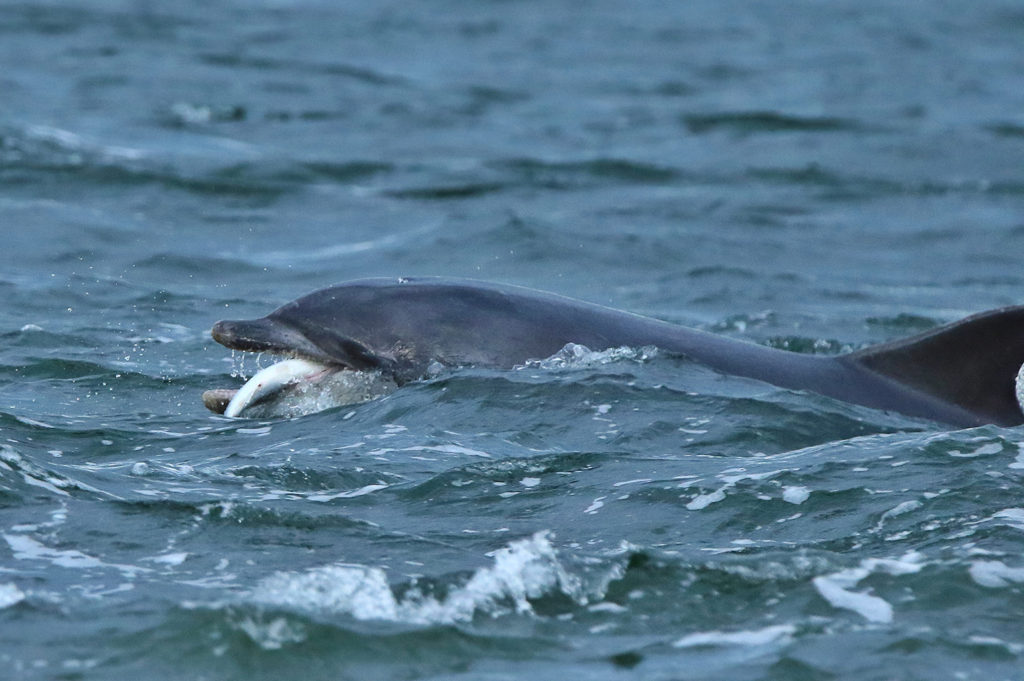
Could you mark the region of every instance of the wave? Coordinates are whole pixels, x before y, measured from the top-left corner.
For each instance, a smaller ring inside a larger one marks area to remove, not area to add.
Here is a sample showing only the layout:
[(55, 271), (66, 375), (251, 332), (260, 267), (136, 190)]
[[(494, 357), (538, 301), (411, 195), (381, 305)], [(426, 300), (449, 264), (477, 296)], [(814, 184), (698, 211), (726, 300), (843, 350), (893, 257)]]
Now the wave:
[(932, 196), (981, 194), (995, 196), (1024, 194), (1024, 183), (1013, 180), (989, 180), (983, 179), (945, 180), (931, 179), (903, 180), (886, 175), (868, 176), (848, 173), (816, 163), (811, 163), (801, 167), (755, 167), (747, 170), (735, 179), (723, 177), (719, 181), (735, 182), (755, 180), (771, 184), (789, 185), (819, 188), (823, 193), (822, 198), (833, 201), (867, 198), (879, 198), (895, 196)]
[(192, 154), (170, 153), (160, 150), (110, 145), (66, 129), (30, 125), (23, 127), (8, 126), (0, 129), (0, 175), (8, 184), (32, 184), (46, 178), (60, 177), (92, 185), (138, 186), (151, 184), (195, 194), (274, 198), (304, 190), (309, 184), (325, 181), (343, 184), (359, 182), (395, 170), (391, 164), (357, 159), (343, 162), (327, 159), (312, 158), (276, 160), (256, 159), (256, 150), (224, 140), (228, 147), (211, 157), (208, 147), (197, 147)]
[(6, 444), (0, 444), (0, 493), (22, 503), (41, 494), (55, 500), (66, 499), (79, 492), (85, 493), (85, 497), (111, 499), (111, 495), (82, 481), (57, 472), (24, 456), (13, 446)]
[(770, 111), (740, 111), (702, 114), (686, 114), (682, 116), (682, 121), (693, 134), (701, 134), (721, 130), (746, 134), (792, 132), (862, 132), (865, 126), (857, 120), (830, 116), (807, 116)]
[(596, 182), (650, 184), (661, 184), (673, 182), (683, 177), (683, 173), (676, 168), (621, 158), (598, 158), (586, 160), (553, 162), (530, 158), (521, 158), (491, 162), (488, 167), (511, 173), (521, 183), (531, 186), (553, 188), (565, 188), (592, 185)]
[(207, 64), (234, 69), (241, 68), (265, 71), (276, 71), (280, 70), (293, 71), (304, 74), (317, 73), (334, 76), (338, 76), (372, 85), (383, 86), (396, 86), (408, 84), (408, 80), (404, 77), (350, 64), (333, 62), (320, 62), (262, 57), (245, 56), (235, 53), (207, 53), (199, 56), (200, 61)]

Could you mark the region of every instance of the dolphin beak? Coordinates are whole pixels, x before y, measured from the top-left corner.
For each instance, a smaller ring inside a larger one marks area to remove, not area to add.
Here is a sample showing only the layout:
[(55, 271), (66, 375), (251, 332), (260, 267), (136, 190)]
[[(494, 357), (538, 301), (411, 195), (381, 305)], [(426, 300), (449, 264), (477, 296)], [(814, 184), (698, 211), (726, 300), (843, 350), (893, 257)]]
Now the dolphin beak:
[(323, 363), (340, 363), (309, 339), (302, 332), (274, 319), (265, 317), (251, 320), (226, 320), (218, 321), (211, 330), (211, 335), (215, 341), (233, 350), (249, 352), (262, 352), (304, 358)]
[(235, 321), (227, 320), (218, 321), (211, 330), (211, 335), (215, 341), (229, 348), (236, 350), (257, 352), (282, 349), (282, 344), (276, 341), (281, 337), (280, 327), (264, 317), (260, 319)]

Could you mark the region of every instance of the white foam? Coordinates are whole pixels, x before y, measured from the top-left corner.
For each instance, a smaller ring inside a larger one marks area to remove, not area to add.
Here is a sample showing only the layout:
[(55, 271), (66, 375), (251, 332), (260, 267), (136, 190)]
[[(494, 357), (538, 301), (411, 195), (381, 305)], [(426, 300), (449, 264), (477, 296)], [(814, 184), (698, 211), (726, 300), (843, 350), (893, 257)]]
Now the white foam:
[(329, 494), (317, 493), (308, 495), (306, 498), (311, 501), (326, 502), (341, 498), (352, 498), (366, 495), (389, 487), (389, 484), (379, 483), (377, 484), (370, 484), (354, 490), (350, 490)]
[(188, 552), (176, 552), (172, 553), (166, 553), (147, 559), (153, 562), (174, 566), (181, 565), (188, 558), (189, 554)]
[[(407, 452), (433, 453), (462, 455), (489, 459), (493, 458), (489, 453), (454, 444), (445, 444), (443, 445), (417, 445), (408, 447), (396, 448), (383, 447), (371, 450), (367, 454), (378, 457), (393, 453), (400, 453), (405, 457), (428, 461), (435, 461), (439, 459), (420, 456), (409, 456)], [(379, 440), (391, 435), (377, 436)]]
[(262, 581), (253, 593), (254, 599), (259, 602), (309, 611), (323, 611), (349, 614), (358, 619), (398, 620), (398, 604), (391, 591), (384, 570), (356, 565), (330, 565), (312, 569), (303, 573), (280, 572)]
[(530, 360), (517, 369), (574, 369), (600, 366), (625, 360), (641, 362), (649, 360), (657, 355), (658, 349), (652, 346), (637, 348), (623, 346), (599, 351), (594, 351), (583, 345), (568, 342), (563, 348), (553, 355), (547, 358), (539, 360)]
[(48, 562), (56, 566), (73, 569), (112, 568), (117, 569), (129, 575), (134, 575), (139, 572), (148, 571), (144, 568), (132, 566), (106, 563), (94, 557), (76, 550), (61, 550), (50, 548), (28, 536), (16, 534), (4, 534), (3, 537), (10, 547), (15, 558), (21, 560), (39, 560)]
[(628, 608), (613, 602), (605, 601), (592, 604), (587, 609), (591, 612), (607, 612), (617, 614), (628, 612)]
[(1009, 642), (1003, 640), (996, 637), (989, 636), (971, 635), (967, 640), (972, 644), (1001, 648), (1013, 655), (1018, 656), (1024, 651), (1024, 644)]
[(1005, 587), (1013, 583), (1024, 583), (1024, 568), (1012, 568), (999, 561), (973, 561), (969, 568), (969, 574), (976, 583), (984, 587), (993, 588)]
[(983, 443), (973, 449), (966, 449), (963, 451), (956, 449), (950, 450), (947, 454), (952, 457), (959, 458), (972, 458), (996, 455), (1002, 453), (1005, 446), (1002, 440), (993, 442), (988, 440), (990, 438), (978, 437), (969, 440), (968, 444)]
[(808, 499), (810, 495), (810, 491), (807, 487), (799, 486), (788, 486), (783, 489), (783, 500), (789, 503), (798, 505), (801, 504)]
[(0, 610), (14, 605), (24, 600), (26, 596), (15, 584), (11, 583), (0, 584)]
[(745, 480), (763, 480), (784, 472), (783, 470), (775, 470), (762, 473), (748, 473), (742, 468), (725, 470), (717, 476), (724, 483), (722, 487), (712, 492), (698, 495), (685, 505), (688, 510), (700, 510), (714, 503), (724, 500), (726, 496), (726, 491), (732, 488), (739, 482)]
[(923, 507), (922, 501), (914, 500), (910, 500), (901, 503), (885, 512), (881, 515), (874, 531), (880, 531), (883, 527), (886, 521), (891, 518), (900, 516), (905, 514), (910, 513)]
[(725, 493), (727, 486), (719, 489), (713, 492), (699, 495), (686, 504), (686, 508), (690, 510), (700, 510), (712, 504), (725, 499)]
[(1024, 508), (1019, 508), (1015, 507), (1002, 510), (994, 514), (991, 519), (1001, 521), (1002, 524), (1012, 527), (1016, 529), (1024, 530)]
[[(1024, 445), (1018, 445), (1018, 453), (1014, 461), (1009, 464), (1009, 468), (1016, 469), (1024, 469)], [(1018, 392), (1018, 399), (1020, 399), (1020, 392)]]
[(468, 622), (478, 611), (496, 615), (504, 610), (503, 602), (511, 601), (517, 613), (533, 612), (529, 600), (556, 589), (582, 603), (580, 585), (560, 564), (547, 532), (540, 532), (529, 538), (512, 542), (506, 547), (492, 553), (493, 564), (475, 571), (464, 585), (451, 588), (443, 599), (423, 595), (412, 589), (400, 599), (396, 598), (388, 583), (385, 572), (379, 568), (347, 564), (323, 566), (299, 573), (280, 572), (262, 581), (250, 595), (256, 602), (304, 610), (347, 614), (359, 620), (381, 620), (419, 624)]
[[(862, 592), (854, 592), (845, 587), (849, 583), (840, 572), (834, 576), (814, 578), (813, 583), (819, 594), (829, 602), (833, 607), (850, 610), (859, 614), (869, 621), (885, 623), (890, 622), (893, 618), (893, 610), (891, 605), (882, 598)], [(853, 586), (858, 581), (854, 579)]]
[(883, 572), (893, 575), (900, 575), (916, 573), (923, 567), (920, 554), (910, 553), (900, 559), (863, 559), (859, 567), (846, 569), (833, 574), (816, 577), (812, 582), (819, 594), (834, 607), (853, 611), (871, 622), (884, 623), (891, 622), (893, 618), (893, 607), (881, 597), (865, 592), (852, 591), (861, 580), (876, 572)]
[(71, 495), (63, 488), (76, 486), (34, 464), (20, 455), (14, 448), (4, 444), (0, 446), (0, 464), (5, 470), (18, 471), (26, 484), (44, 489), (52, 493), (66, 497)]
[(103, 145), (87, 139), (71, 131), (46, 125), (31, 125), (26, 128), (25, 133), (28, 138), (53, 144), (66, 152), (76, 152), (97, 154), (102, 157), (129, 160), (138, 160), (145, 157), (143, 150), (126, 147)]
[(265, 426), (254, 428), (237, 428), (235, 431), (236, 433), (252, 435), (259, 437), (266, 436), (272, 432), (272, 427), (268, 425), (269, 426)]
[[(969, 522), (967, 524), (972, 526), (987, 523), (992, 523), (1013, 528), (1017, 530), (1024, 531), (1024, 508), (1018, 507), (1011, 507), (998, 511), (990, 516), (983, 519)], [(972, 555), (984, 554), (985, 555), (995, 555), (994, 552), (983, 551), (974, 546), (972, 549)]]
[(486, 452), (452, 444), (446, 444), (444, 445), (422, 446), (404, 448), (398, 451), (425, 451), (449, 454), (457, 454), (477, 457), (482, 458), (492, 458), (490, 454)]
[(283, 617), (276, 617), (266, 623), (250, 616), (240, 621), (237, 626), (262, 648), (266, 650), (277, 650), (290, 643), (300, 643), (305, 640), (307, 636), (305, 627), (299, 623), (290, 621)]
[(58, 485), (62, 486), (66, 486), (67, 482), (54, 477), (49, 477), (46, 479), (36, 478), (22, 470), (22, 477), (26, 484), (38, 487), (62, 496), (70, 496), (68, 492), (58, 487)]
[(676, 648), (742, 646), (762, 646), (774, 644), (785, 645), (791, 640), (796, 628), (792, 625), (775, 625), (756, 630), (728, 632), (714, 631), (693, 633), (683, 637), (672, 644)]
[(62, 567), (79, 569), (100, 567), (105, 564), (98, 559), (76, 550), (60, 550), (49, 548), (28, 536), (20, 535), (6, 534), (2, 536), (7, 542), (15, 558), (21, 560), (45, 560)]

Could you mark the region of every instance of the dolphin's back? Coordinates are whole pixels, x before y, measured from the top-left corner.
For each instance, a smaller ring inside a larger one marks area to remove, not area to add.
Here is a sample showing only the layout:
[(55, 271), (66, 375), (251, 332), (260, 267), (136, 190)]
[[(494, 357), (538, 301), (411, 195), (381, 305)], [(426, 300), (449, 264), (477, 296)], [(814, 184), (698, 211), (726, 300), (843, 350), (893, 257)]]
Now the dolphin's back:
[(1012, 426), (1024, 424), (1024, 417), (1015, 381), (1024, 364), (1024, 305), (985, 312), (914, 336), (838, 356), (809, 355), (774, 349), (632, 315), (632, 323), (623, 325), (634, 338), (617, 344), (649, 344), (682, 354), (726, 373), (754, 378), (787, 388), (808, 390), (858, 404), (968, 427), (989, 424)]
[(650, 334), (643, 342), (681, 353), (724, 372), (754, 378), (789, 388), (809, 390), (851, 402), (968, 427), (987, 424), (1014, 426), (1024, 424), (1024, 414), (1015, 382), (1024, 362), (1024, 306), (1014, 306), (981, 313), (909, 338), (886, 343), (838, 356), (805, 355), (734, 340), (662, 322), (631, 325), (632, 330)]

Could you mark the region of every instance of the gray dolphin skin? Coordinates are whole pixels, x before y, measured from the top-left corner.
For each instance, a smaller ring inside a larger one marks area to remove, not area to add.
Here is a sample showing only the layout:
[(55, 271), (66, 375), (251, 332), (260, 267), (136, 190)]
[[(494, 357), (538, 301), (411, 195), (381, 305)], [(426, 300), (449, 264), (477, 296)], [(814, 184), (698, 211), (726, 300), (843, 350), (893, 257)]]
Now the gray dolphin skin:
[[(1013, 426), (1024, 422), (1015, 383), (1024, 361), (1024, 305), (982, 313), (913, 337), (838, 356), (809, 355), (774, 349), (544, 292), (519, 287), (466, 280), (435, 278), (359, 280), (319, 290), (287, 304), (261, 319), (219, 322), (211, 329), (214, 340), (234, 350), (272, 353), (307, 361), (299, 364), (334, 371), (381, 372), (398, 386), (428, 376), (430, 366), (510, 368), (530, 360), (548, 358), (572, 342), (596, 351), (623, 346), (653, 346), (704, 364), (720, 372), (752, 378), (790, 389), (810, 391), (844, 401), (963, 427), (991, 424)], [(224, 413), (236, 390), (211, 390), (203, 398), (209, 409)], [(243, 404), (228, 414), (239, 415)]]

